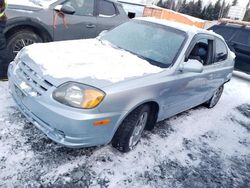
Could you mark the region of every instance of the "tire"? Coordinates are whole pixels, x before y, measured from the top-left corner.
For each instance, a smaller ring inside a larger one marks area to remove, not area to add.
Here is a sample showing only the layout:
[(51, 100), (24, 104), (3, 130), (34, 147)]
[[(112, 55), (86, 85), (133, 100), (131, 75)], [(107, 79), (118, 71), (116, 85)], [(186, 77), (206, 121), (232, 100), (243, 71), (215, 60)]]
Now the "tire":
[[(148, 117), (150, 116), (150, 107), (147, 105), (142, 105), (133, 111), (125, 118), (120, 126), (116, 132), (112, 140), (112, 146), (114, 147), (123, 153), (128, 152), (134, 148), (138, 143), (141, 137), (143, 131), (148, 121)], [(139, 136), (137, 138), (136, 134), (137, 135)]]
[(34, 43), (38, 43), (43, 41), (42, 40), (41, 37), (32, 31), (26, 29), (24, 30), (20, 30), (14, 33), (7, 39), (7, 43), (8, 57), (9, 61), (12, 61), (20, 50), (24, 47)]
[(216, 107), (216, 105), (221, 97), (222, 94), (224, 89), (224, 85), (221, 86), (216, 90), (211, 98), (211, 99), (208, 100), (205, 104), (206, 107), (209, 108), (213, 108), (215, 105)]

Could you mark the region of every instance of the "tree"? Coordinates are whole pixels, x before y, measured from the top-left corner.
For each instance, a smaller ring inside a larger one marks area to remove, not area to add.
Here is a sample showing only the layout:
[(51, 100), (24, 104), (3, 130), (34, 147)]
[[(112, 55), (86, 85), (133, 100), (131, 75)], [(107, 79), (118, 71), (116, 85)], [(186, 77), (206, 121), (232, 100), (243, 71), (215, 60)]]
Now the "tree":
[(164, 5), (163, 0), (159, 0), (156, 5), (160, 7), (164, 7)]
[(246, 12), (243, 20), (246, 21), (250, 21), (250, 0), (249, 1), (247, 5), (246, 4), (246, 9), (247, 11)]
[(232, 5), (232, 6), (236, 6), (238, 4), (238, 0), (233, 0)]
[(216, 4), (215, 2), (213, 13), (212, 20), (217, 20), (219, 17), (220, 12), (222, 7), (221, 4), (221, 0), (217, 0)]
[(187, 0), (184, 0), (182, 3), (181, 8), (180, 6), (179, 12), (184, 13), (186, 8), (186, 4), (187, 6), (186, 1)]
[(195, 2), (193, 10), (195, 10), (193, 12), (193, 16), (200, 18), (201, 18), (202, 8), (202, 1), (201, 0), (197, 0), (199, 1)]
[(178, 12), (182, 11), (181, 10), (181, 8), (183, 4), (183, 0), (178, 0), (177, 5), (176, 3), (175, 10)]
[(221, 17), (224, 18), (226, 18), (228, 16), (229, 10), (231, 6), (228, 2), (227, 6), (225, 6), (224, 10)]
[(206, 7), (204, 8), (202, 12), (203, 14), (203, 19), (208, 20), (213, 20), (214, 9), (214, 5), (211, 3)]

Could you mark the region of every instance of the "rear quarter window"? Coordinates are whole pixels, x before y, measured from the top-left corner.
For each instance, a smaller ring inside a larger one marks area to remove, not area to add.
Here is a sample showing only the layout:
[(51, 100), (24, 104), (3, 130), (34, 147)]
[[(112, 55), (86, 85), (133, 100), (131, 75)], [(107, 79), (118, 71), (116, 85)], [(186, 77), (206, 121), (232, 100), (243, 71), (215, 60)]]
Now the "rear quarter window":
[(235, 36), (233, 40), (234, 42), (249, 46), (250, 48), (250, 30), (242, 30), (238, 32), (236, 36)]
[(222, 26), (216, 26), (218, 27), (213, 27), (209, 30), (212, 30), (216, 33), (220, 35), (226, 40), (228, 40), (226, 41), (230, 40), (236, 31), (236, 29)]
[(222, 40), (218, 38), (216, 38), (215, 43), (215, 62), (218, 62), (226, 60), (228, 56), (228, 49), (226, 45), (223, 40)]

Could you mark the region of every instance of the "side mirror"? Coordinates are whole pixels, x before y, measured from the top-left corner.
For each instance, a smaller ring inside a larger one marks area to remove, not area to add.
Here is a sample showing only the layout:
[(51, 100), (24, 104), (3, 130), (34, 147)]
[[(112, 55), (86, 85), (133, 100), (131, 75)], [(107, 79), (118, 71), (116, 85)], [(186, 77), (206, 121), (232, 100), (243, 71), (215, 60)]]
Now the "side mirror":
[(199, 73), (203, 72), (203, 64), (197, 60), (193, 59), (189, 59), (188, 61), (183, 63), (179, 70), (182, 72), (190, 72)]
[(136, 17), (136, 13), (132, 12), (128, 12), (128, 18), (131, 19), (135, 18)]
[(66, 5), (57, 5), (54, 9), (54, 10), (59, 11), (66, 14), (74, 14), (75, 12), (75, 10), (72, 6), (68, 5), (64, 4)]

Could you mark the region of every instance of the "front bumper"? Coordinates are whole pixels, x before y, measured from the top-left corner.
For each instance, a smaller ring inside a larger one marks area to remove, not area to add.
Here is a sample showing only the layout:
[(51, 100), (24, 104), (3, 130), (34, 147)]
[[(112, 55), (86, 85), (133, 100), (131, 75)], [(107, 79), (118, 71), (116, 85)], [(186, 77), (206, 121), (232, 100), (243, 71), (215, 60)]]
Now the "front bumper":
[[(13, 65), (11, 64), (8, 71), (9, 82), (10, 92), (12, 96), (18, 107), (22, 113), (28, 120), (30, 122), (43, 132), (52, 140), (58, 143), (67, 147), (76, 148), (87, 147), (92, 146), (103, 145), (108, 144), (111, 140), (118, 124), (120, 121), (123, 113), (101, 113), (96, 110), (93, 111), (89, 110), (89, 111), (78, 109), (72, 108), (61, 104), (53, 100), (52, 93), (55, 88), (52, 88), (45, 93), (41, 96), (30, 96), (24, 93), (20, 88), (20, 86), (23, 81), (16, 76), (13, 70)], [(94, 122), (103, 120), (110, 119), (111, 123), (106, 125), (100, 126), (94, 126)]]

